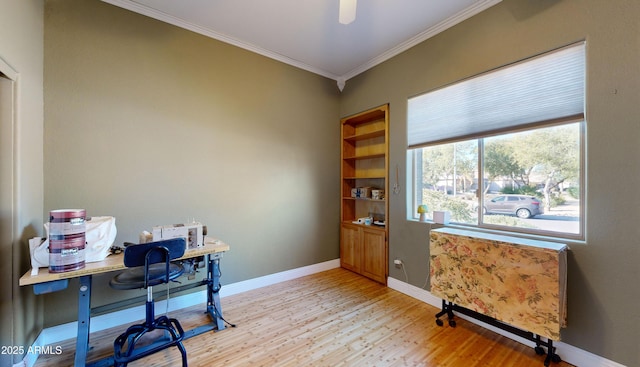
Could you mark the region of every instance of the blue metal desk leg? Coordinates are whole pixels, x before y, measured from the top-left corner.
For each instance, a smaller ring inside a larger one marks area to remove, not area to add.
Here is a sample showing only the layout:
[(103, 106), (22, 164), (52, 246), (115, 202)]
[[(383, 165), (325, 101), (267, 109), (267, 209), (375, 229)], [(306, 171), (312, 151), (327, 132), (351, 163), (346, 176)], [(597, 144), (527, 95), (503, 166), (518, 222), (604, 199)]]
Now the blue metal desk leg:
[(220, 287), (220, 260), (221, 254), (210, 254), (208, 264), (208, 275), (209, 281), (207, 285), (207, 311), (214, 320), (216, 326), (216, 330), (219, 331), (224, 330), (225, 328), (219, 294)]
[(85, 366), (87, 354), (89, 347), (90, 317), (90, 306), (92, 275), (86, 275), (79, 278), (78, 312), (78, 325), (75, 360), (74, 366)]

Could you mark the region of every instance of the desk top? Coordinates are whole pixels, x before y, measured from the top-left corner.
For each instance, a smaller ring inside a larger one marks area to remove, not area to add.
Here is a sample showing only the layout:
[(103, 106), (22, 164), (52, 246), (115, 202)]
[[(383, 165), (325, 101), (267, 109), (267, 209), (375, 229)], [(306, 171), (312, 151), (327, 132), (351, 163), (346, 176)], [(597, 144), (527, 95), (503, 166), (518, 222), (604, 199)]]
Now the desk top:
[[(31, 269), (21, 277), (19, 281), (19, 286), (31, 285), (51, 281), (65, 279), (75, 278), (83, 276), (103, 273), (125, 269), (123, 261), (123, 253), (116, 255), (111, 255), (102, 261), (86, 263), (84, 268), (72, 271), (57, 273), (50, 273), (46, 267), (40, 268), (37, 275), (31, 275)], [(209, 254), (224, 252), (229, 251), (229, 245), (215, 239), (207, 238), (204, 245), (200, 247), (186, 250), (184, 255), (180, 259), (192, 258)]]

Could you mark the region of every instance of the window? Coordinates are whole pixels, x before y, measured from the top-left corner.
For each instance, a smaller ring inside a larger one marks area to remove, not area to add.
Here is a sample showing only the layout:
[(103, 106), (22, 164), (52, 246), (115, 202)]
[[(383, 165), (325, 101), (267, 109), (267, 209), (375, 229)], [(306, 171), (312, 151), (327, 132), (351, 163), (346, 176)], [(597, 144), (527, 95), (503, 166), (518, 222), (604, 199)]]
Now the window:
[(579, 43), (408, 99), (408, 156), (413, 176), (410, 218), (418, 218), (417, 205), (427, 204), (429, 220), (434, 210), (450, 211), (451, 221), (457, 224), (569, 238), (584, 238), (584, 146), (586, 125), (584, 113), (584, 43)]

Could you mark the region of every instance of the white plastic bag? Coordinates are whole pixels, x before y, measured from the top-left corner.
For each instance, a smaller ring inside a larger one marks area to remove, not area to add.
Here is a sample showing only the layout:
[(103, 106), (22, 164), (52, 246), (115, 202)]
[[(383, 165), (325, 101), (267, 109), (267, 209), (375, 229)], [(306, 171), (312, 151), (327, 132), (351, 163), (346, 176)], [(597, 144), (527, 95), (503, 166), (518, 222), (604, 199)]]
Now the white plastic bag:
[[(92, 217), (85, 222), (86, 227), (85, 232), (85, 262), (95, 262), (103, 260), (110, 254), (110, 249), (114, 242), (117, 232), (115, 224), (115, 218), (110, 216), (100, 216), (98, 217)], [(37, 274), (39, 267), (49, 267), (49, 242), (48, 238), (49, 230), (49, 222), (44, 225), (47, 236), (46, 240), (42, 241), (40, 237), (33, 238), (29, 242), (32, 271), (32, 275)]]

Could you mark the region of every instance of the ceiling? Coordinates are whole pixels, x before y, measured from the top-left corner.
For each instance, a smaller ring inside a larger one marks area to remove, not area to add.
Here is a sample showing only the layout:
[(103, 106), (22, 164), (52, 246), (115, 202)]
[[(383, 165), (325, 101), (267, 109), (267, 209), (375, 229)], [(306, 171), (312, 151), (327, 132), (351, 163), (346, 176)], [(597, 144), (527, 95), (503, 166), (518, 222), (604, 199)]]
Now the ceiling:
[(499, 0), (358, 0), (355, 21), (347, 25), (338, 22), (339, 0), (101, 0), (106, 2), (204, 35), (257, 53), (314, 73), (336, 80), (341, 90), (345, 81), (464, 20), (500, 2)]

